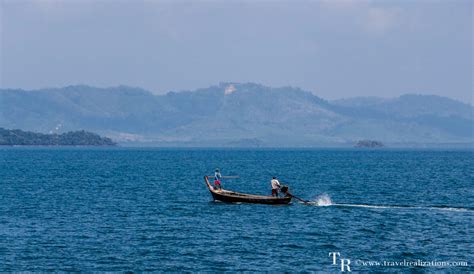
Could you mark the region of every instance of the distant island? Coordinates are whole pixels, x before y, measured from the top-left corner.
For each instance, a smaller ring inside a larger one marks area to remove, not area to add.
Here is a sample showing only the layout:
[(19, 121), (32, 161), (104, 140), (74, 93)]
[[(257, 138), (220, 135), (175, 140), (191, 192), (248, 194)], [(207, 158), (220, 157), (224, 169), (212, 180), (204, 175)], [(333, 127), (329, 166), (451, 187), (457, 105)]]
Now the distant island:
[(359, 140), (355, 145), (355, 147), (362, 148), (377, 148), (384, 147), (383, 143), (379, 141), (371, 140)]
[[(0, 127), (4, 128), (46, 133), (85, 129), (110, 138), (123, 146), (197, 147), (353, 147), (358, 140), (377, 140), (383, 137), (383, 146), (436, 147), (442, 146), (473, 147), (474, 106), (444, 97), (429, 95), (408, 94), (393, 98), (362, 97), (328, 100), (319, 97), (311, 92), (294, 87), (270, 87), (254, 83), (234, 83), (228, 82), (194, 90), (169, 92), (165, 94), (155, 94), (144, 89), (121, 86), (108, 88), (102, 88), (80, 85), (36, 90), (0, 89)], [(363, 141), (361, 147), (372, 147)]]
[(110, 138), (102, 137), (97, 134), (89, 132), (83, 130), (79, 131), (73, 131), (61, 134), (47, 134), (18, 130), (11, 130), (0, 128), (0, 146), (77, 146), (113, 146), (117, 145)]

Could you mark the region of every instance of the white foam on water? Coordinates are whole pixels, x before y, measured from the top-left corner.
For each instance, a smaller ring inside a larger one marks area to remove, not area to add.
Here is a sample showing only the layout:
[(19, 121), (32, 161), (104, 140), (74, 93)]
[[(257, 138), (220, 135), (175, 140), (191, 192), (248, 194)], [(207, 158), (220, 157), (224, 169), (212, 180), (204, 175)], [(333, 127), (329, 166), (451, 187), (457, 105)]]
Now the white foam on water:
[[(333, 204), (336, 206), (354, 207), (371, 208), (387, 209), (390, 208), (408, 208), (406, 207), (400, 206), (396, 206), (380, 205), (376, 205), (358, 204)], [(412, 208), (414, 208), (413, 206)]]
[(437, 210), (452, 211), (465, 212), (469, 211), (473, 211), (472, 209), (462, 208), (445, 207), (427, 207), (424, 209)]
[(325, 194), (320, 194), (322, 195), (317, 196), (315, 200), (311, 201), (305, 204), (316, 206), (327, 206), (350, 207), (366, 208), (383, 209), (416, 209), (431, 210), (450, 211), (465, 212), (474, 211), (474, 210), (467, 208), (444, 207), (442, 206), (414, 206), (392, 205), (381, 205), (359, 204), (345, 204), (333, 203), (329, 195)]
[(309, 204), (319, 206), (329, 206), (333, 205), (332, 201), (329, 195), (325, 194), (320, 194), (322, 195), (317, 196), (315, 200), (314, 201), (310, 201)]
[(414, 209), (431, 210), (450, 211), (454, 211), (463, 212), (472, 211), (472, 210), (465, 208), (442, 207), (430, 206), (409, 206), (387, 205), (377, 205), (357, 204), (333, 204), (334, 206), (355, 207), (369, 208), (386, 209)]

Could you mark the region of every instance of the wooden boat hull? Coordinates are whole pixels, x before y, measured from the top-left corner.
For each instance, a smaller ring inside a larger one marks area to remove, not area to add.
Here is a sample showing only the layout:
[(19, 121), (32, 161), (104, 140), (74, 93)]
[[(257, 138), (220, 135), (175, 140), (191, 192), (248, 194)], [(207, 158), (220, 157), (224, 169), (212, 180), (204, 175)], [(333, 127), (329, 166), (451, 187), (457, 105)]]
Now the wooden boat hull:
[(229, 203), (243, 203), (262, 204), (275, 205), (279, 205), (290, 204), (292, 197), (290, 196), (281, 197), (277, 197), (258, 195), (247, 194), (230, 191), (224, 190), (215, 190), (209, 182), (209, 180), (207, 176), (204, 177), (207, 186), (214, 200)]

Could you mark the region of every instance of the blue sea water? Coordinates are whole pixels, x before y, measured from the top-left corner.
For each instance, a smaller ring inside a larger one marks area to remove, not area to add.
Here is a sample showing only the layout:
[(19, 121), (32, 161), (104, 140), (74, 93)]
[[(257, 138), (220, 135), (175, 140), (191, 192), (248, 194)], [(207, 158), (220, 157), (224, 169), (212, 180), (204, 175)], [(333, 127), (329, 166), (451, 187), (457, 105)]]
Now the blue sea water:
[[(0, 148), (0, 271), (263, 271), (267, 272), (296, 271), (340, 271), (340, 259), (348, 259), (351, 271), (474, 271), (474, 241), (474, 155), (472, 151), (409, 150), (263, 150), (89, 148)], [(239, 179), (223, 180), (224, 188), (251, 193), (270, 194), (270, 177), (275, 176), (288, 185), (293, 194), (312, 201), (310, 206), (295, 202), (287, 206), (214, 203), (203, 181), (203, 175), (211, 174), (217, 166), (224, 175), (240, 175)], [(404, 262), (449, 262), (448, 266), (393, 266)], [(329, 252), (339, 252), (335, 266)], [(392, 265), (372, 265), (386, 261)]]

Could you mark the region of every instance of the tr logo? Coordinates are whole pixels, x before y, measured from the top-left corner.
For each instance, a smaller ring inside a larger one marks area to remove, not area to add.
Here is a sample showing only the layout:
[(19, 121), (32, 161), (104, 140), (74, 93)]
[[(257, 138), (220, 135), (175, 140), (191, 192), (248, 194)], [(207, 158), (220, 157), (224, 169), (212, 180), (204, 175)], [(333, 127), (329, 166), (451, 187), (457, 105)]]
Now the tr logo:
[(340, 256), (341, 256), (339, 252), (329, 252), (329, 257), (333, 256), (332, 257), (332, 264), (335, 265), (337, 264), (337, 257), (339, 256), (341, 271), (341, 272), (345, 272), (346, 269), (349, 272), (351, 272), (350, 265), (351, 262), (350, 259), (341, 258)]

